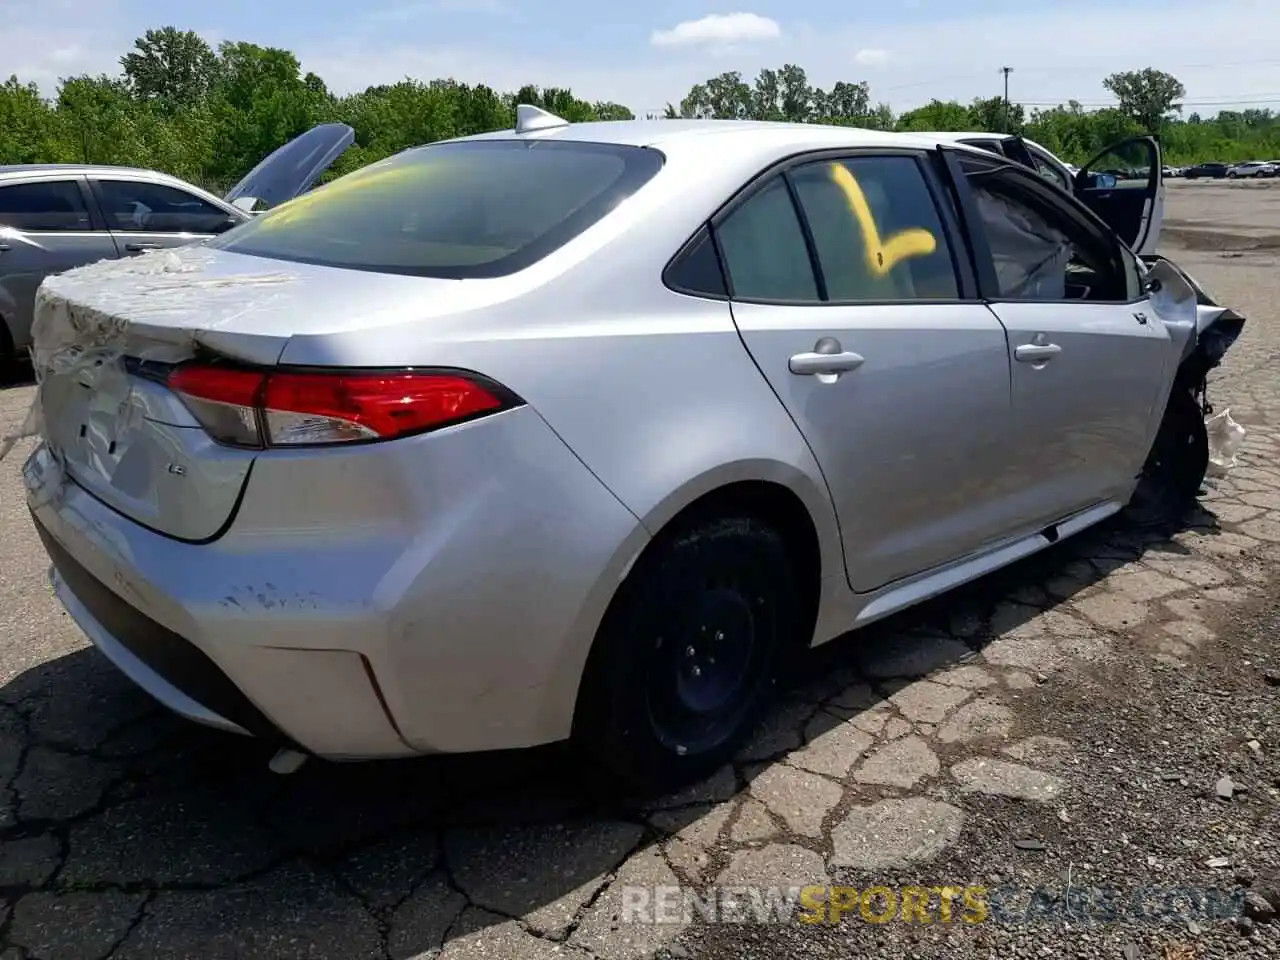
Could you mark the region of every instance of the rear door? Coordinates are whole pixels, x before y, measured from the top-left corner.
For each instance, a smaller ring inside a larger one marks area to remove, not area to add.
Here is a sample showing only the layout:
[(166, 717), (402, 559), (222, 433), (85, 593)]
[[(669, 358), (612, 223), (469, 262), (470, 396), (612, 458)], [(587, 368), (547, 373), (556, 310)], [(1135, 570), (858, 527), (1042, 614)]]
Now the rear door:
[(45, 276), (102, 259), (116, 257), (116, 251), (111, 237), (93, 217), (83, 177), (60, 175), (0, 184), (0, 317), (6, 325), (13, 348), (23, 351), (30, 343), (30, 333), (36, 291)]
[(1075, 178), (1074, 189), (1076, 196), (1114, 230), (1120, 238), (1139, 256), (1156, 253), (1164, 216), (1164, 191), (1161, 150), (1157, 137), (1145, 136), (1121, 141), (1109, 147), (1083, 166)]
[(168, 183), (120, 175), (93, 175), (88, 180), (120, 256), (133, 255), (147, 250), (182, 246), (211, 237), (245, 221), (249, 215), (237, 211), (233, 213), (212, 203), (193, 192)]
[(805, 158), (761, 181), (717, 217), (712, 226), (724, 258), (734, 319), (750, 353), (809, 443), (823, 471), (838, 514), (850, 586), (861, 593), (965, 555), (1002, 533), (1007, 525), (1005, 467), (1010, 439), (1009, 367), (1004, 329), (976, 298), (962, 250), (955, 249), (950, 209), (940, 204), (927, 153), (876, 151)]
[(1095, 504), (1126, 498), (1145, 459), (1174, 357), (1167, 330), (1148, 303), (1135, 257), (1077, 201), (1021, 167), (973, 155), (953, 155), (953, 167), (961, 184), (982, 293), (1007, 331), (1012, 360), (1014, 467), (1021, 478), (1019, 513), (1032, 525), (1045, 525)]

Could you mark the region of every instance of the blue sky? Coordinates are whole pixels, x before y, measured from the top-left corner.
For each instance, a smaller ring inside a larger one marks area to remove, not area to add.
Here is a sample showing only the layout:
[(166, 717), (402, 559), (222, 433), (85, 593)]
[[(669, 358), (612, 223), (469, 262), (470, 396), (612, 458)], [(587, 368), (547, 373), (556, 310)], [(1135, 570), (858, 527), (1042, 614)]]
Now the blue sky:
[(212, 41), (236, 39), (289, 48), (340, 93), (409, 76), (426, 79), (448, 76), (510, 90), (524, 83), (570, 87), (583, 98), (616, 100), (641, 113), (680, 99), (692, 83), (730, 69), (752, 76), (759, 68), (797, 62), (823, 87), (839, 80), (867, 80), (874, 100), (885, 100), (901, 111), (936, 97), (967, 99), (1001, 92), (1000, 65), (1012, 65), (1011, 96), (1036, 105), (1074, 98), (1093, 106), (1110, 100), (1099, 81), (1108, 72), (1151, 65), (1172, 71), (1188, 87), (1188, 111), (1214, 112), (1250, 104), (1280, 108), (1280, 5), (1273, 0), (1132, 0), (1127, 4), (1089, 0), (1070, 3), (1024, 0), (891, 0), (883, 5), (832, 0), (751, 0), (719, 5), (701, 0), (660, 0), (617, 6), (583, 0), (65, 0), (0, 0), (0, 69), (37, 82), (52, 95), (60, 76), (118, 71), (118, 58), (147, 27), (167, 25), (196, 30)]

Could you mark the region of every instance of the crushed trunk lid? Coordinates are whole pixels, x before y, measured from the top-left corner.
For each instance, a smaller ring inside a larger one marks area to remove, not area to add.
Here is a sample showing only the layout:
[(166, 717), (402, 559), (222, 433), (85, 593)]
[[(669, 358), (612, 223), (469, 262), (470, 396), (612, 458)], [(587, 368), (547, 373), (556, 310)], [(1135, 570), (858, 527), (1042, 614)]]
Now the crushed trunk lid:
[(194, 245), (92, 264), (47, 278), (38, 290), (32, 334), (37, 391), (23, 425), (0, 446), (1, 459), (21, 436), (38, 436), (44, 441), (27, 476), (42, 475), (34, 500), (56, 500), (72, 482), (123, 515), (162, 534), (185, 541), (206, 542), (219, 536), (230, 523), (259, 451), (222, 445), (214, 441), (166, 381), (169, 370), (187, 360), (213, 358), (261, 367), (277, 365), (286, 346), (297, 336), (311, 339), (433, 319), (440, 337), (458, 336), (451, 324), (469, 329), (468, 312), (511, 297), (511, 284), (501, 281), (465, 283), (287, 263)]

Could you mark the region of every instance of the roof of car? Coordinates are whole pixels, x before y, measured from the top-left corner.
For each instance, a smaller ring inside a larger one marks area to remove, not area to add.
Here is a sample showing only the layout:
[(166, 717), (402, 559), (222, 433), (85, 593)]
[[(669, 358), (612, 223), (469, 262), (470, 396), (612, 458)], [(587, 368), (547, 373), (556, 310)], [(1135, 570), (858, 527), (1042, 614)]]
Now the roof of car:
[(175, 179), (170, 175), (154, 170), (126, 166), (91, 164), (22, 164), (0, 165), (0, 179), (31, 174), (50, 173), (60, 173), (70, 175), (81, 175), (98, 173), (140, 175), (166, 179)]
[(871, 147), (925, 147), (952, 142), (932, 134), (900, 133), (834, 125), (767, 121), (658, 119), (577, 123), (519, 134), (510, 129), (466, 137), (460, 140), (509, 139), (516, 137), (647, 146), (678, 143), (696, 138), (701, 144), (711, 137), (737, 140), (746, 137), (756, 144)]
[(949, 142), (973, 139), (998, 140), (1004, 138), (1007, 134), (996, 133), (985, 131), (939, 131), (928, 133), (929, 136), (937, 137), (940, 141)]

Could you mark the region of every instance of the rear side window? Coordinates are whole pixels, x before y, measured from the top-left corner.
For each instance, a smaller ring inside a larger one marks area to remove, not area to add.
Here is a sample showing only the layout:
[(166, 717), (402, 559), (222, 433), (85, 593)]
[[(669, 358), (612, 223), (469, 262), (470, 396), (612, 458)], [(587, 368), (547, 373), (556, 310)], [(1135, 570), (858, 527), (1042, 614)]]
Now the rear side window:
[(785, 182), (779, 175), (729, 214), (716, 231), (734, 297), (738, 299), (776, 301), (818, 301), (820, 297), (801, 226)]
[(664, 162), (661, 154), (650, 148), (564, 141), (483, 140), (435, 144), (411, 150), (361, 169), (275, 208), (212, 241), (209, 245), (235, 252), (289, 261), (394, 274), (462, 279), (504, 276), (534, 264), (596, 223), (655, 176)]
[(917, 159), (908, 156), (858, 157), (807, 164), (790, 172), (796, 193), (809, 225), (829, 300), (840, 302), (956, 299), (959, 295), (953, 260), (934, 199)]
[(79, 185), (76, 181), (64, 180), (0, 186), (0, 227), (7, 227), (22, 231), (88, 231), (92, 229), (89, 216)]

